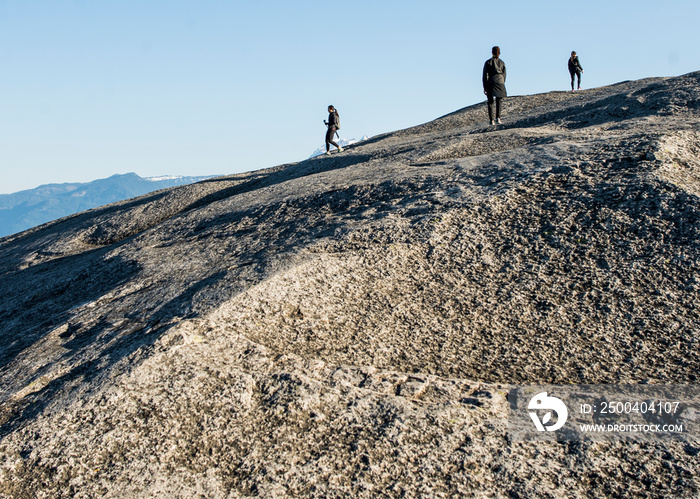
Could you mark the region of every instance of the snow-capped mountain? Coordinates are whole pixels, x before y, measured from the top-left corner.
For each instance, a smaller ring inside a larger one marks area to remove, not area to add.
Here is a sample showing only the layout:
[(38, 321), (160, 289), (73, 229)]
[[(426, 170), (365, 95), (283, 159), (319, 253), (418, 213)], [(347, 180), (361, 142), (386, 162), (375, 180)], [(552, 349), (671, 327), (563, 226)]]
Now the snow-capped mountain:
[[(344, 148), (344, 147), (358, 143), (368, 139), (369, 137), (365, 135), (360, 139), (342, 139), (335, 140), (339, 145)], [(315, 150), (308, 158), (312, 158), (320, 155), (326, 153), (325, 144), (324, 145)]]
[(62, 217), (107, 204), (143, 195), (160, 189), (193, 183), (211, 177), (203, 176), (166, 176), (143, 178), (134, 173), (114, 175), (108, 178), (85, 183), (46, 184), (33, 189), (0, 195), (0, 238)]

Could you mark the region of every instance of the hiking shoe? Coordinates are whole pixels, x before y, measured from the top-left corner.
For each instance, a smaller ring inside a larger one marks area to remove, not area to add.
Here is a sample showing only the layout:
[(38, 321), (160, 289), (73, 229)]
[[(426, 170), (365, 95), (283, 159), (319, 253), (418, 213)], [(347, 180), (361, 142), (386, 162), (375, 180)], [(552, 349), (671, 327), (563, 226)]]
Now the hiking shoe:
[(341, 152), (343, 152), (343, 148), (341, 147), (339, 147), (338, 150), (339, 154)]
[(331, 155), (331, 152), (330, 151), (326, 151), (325, 154), (326, 155)]
[(497, 122), (499, 125), (503, 123), (502, 122), (500, 118), (496, 120), (498, 121)]
[(490, 124), (492, 125), (490, 126), (495, 126), (495, 124), (496, 124), (494, 120), (491, 120)]

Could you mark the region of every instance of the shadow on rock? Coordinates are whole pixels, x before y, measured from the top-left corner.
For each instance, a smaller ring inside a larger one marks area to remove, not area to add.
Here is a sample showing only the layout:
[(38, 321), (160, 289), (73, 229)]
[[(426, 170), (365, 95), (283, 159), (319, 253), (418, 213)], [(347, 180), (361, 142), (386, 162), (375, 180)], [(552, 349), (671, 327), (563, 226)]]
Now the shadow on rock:
[(3, 276), (4, 291), (0, 303), (0, 319), (3, 325), (0, 336), (0, 372), (23, 350), (50, 332), (59, 325), (65, 322), (72, 309), (98, 299), (119, 286), (129, 281), (139, 270), (138, 264), (118, 257), (105, 257), (105, 250), (99, 249), (87, 254), (67, 257), (36, 265), (23, 270), (8, 273)]
[[(114, 324), (104, 316), (92, 326), (84, 327), (77, 323), (69, 324), (59, 336), (67, 340), (62, 346), (64, 353), (54, 362), (36, 370), (29, 379), (23, 381), (29, 386), (37, 386), (23, 397), (5, 401), (0, 412), (0, 436), (10, 433), (40, 415), (59, 396), (107, 376), (126, 359), (131, 363), (137, 360), (133, 358), (140, 349), (151, 346), (176, 323), (172, 320), (175, 316), (185, 319), (197, 315), (192, 306), (197, 295), (204, 290), (213, 288), (226, 277), (226, 272), (218, 272), (195, 283), (174, 298), (160, 306), (146, 319), (138, 311), (134, 311), (125, 323)], [(56, 365), (71, 366), (57, 377), (52, 376)], [(141, 356), (147, 354), (142, 350)]]
[[(183, 212), (195, 209), (230, 197), (273, 186), (292, 180), (324, 172), (350, 167), (368, 161), (371, 157), (367, 155), (342, 154), (329, 157), (319, 157), (275, 168), (271, 173), (254, 174), (233, 186), (219, 190), (189, 205)], [(228, 179), (208, 179), (201, 183), (218, 182), (226, 182)]]

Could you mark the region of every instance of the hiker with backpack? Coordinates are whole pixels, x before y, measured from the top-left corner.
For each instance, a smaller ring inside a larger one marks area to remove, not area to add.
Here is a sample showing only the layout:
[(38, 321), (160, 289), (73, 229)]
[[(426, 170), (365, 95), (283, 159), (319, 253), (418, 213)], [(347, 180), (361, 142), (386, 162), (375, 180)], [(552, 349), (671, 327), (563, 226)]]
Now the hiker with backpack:
[(574, 81), (576, 76), (578, 79), (578, 85), (577, 87), (580, 91), (581, 87), (581, 74), (583, 73), (583, 69), (581, 65), (576, 52), (572, 50), (571, 56), (568, 62), (568, 67), (571, 78), (571, 87), (572, 93), (574, 90)]
[(497, 45), (492, 48), (492, 57), (485, 62), (482, 75), (482, 81), (485, 95), (487, 95), (489, 120), (491, 125), (502, 124), (500, 119), (502, 99), (508, 96), (507, 95), (505, 84), (506, 76), (506, 68), (505, 64), (500, 58), (500, 49)]
[(329, 116), (327, 121), (324, 120), (324, 123), (327, 127), (327, 131), (325, 139), (326, 145), (326, 155), (330, 155), (330, 145), (335, 146), (338, 150), (338, 152), (342, 152), (343, 150), (333, 139), (337, 132), (340, 127), (339, 120), (339, 116), (337, 111), (333, 105), (329, 105), (328, 108)]

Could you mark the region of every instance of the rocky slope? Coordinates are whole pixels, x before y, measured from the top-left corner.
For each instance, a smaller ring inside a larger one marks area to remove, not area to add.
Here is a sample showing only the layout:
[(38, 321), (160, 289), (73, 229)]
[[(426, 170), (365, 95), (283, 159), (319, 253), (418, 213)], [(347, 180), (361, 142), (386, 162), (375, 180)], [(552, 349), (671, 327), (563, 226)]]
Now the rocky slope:
[(376, 137), (335, 155), (180, 187), (85, 212), (0, 241), (0, 494), (9, 497), (390, 497), (699, 495), (698, 442), (513, 442), (508, 439), (506, 391), (517, 383), (697, 383), (699, 314), (700, 72), (680, 77), (642, 80), (574, 93), (555, 92), (507, 99), (503, 127), (487, 127), (484, 104), (468, 107), (424, 125)]

